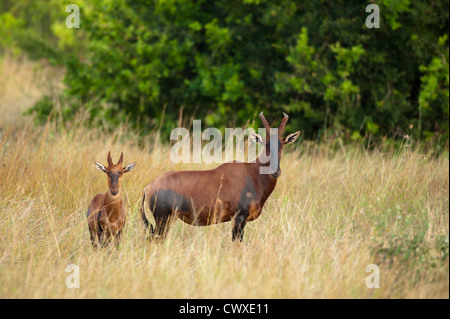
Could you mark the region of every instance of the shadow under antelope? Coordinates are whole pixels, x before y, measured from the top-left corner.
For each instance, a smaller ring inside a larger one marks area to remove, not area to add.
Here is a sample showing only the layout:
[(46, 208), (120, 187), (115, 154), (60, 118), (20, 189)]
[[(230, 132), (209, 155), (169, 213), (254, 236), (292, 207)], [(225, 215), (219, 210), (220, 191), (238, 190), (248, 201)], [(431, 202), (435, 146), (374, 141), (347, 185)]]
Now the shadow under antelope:
[(122, 230), (126, 220), (126, 211), (121, 196), (120, 188), (122, 175), (134, 169), (136, 163), (129, 164), (122, 168), (123, 156), (123, 151), (116, 165), (113, 164), (110, 151), (107, 158), (108, 166), (107, 168), (102, 163), (94, 162), (99, 171), (106, 173), (108, 182), (109, 190), (105, 193), (97, 194), (90, 203), (87, 215), (87, 219), (92, 243), (95, 249), (99, 245), (105, 246), (113, 238), (116, 246), (119, 242)]
[[(300, 134), (299, 130), (283, 139), (285, 127), (289, 116), (284, 115), (277, 133), (271, 133), (270, 126), (261, 111), (259, 115), (266, 131), (266, 136), (264, 140), (259, 134), (253, 133), (251, 137), (254, 141), (263, 145), (265, 154), (270, 160), (262, 160), (261, 154), (254, 163), (231, 162), (223, 164), (212, 170), (194, 171), (173, 171), (164, 173), (145, 187), (141, 207), (141, 216), (145, 224), (151, 231), (150, 238), (156, 236), (164, 238), (166, 234), (171, 221), (178, 218), (191, 225), (204, 226), (233, 220), (232, 239), (242, 241), (246, 222), (254, 220), (259, 217), (266, 201), (274, 189), (281, 172), (279, 165), (283, 146), (294, 142)], [(145, 213), (145, 202), (153, 214), (156, 223), (155, 228), (148, 222)], [(261, 169), (266, 169), (267, 174), (261, 174)]]

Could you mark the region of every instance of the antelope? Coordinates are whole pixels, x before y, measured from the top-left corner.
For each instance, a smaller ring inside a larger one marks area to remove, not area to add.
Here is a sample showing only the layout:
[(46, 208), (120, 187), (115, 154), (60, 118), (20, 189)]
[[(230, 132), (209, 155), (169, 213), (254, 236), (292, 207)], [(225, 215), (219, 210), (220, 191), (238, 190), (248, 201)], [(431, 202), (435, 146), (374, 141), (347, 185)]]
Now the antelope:
[(119, 160), (115, 166), (113, 163), (110, 152), (107, 157), (108, 167), (106, 167), (102, 164), (94, 161), (95, 166), (98, 170), (107, 174), (108, 184), (109, 188), (107, 192), (96, 195), (91, 202), (87, 214), (87, 219), (92, 243), (95, 249), (99, 245), (105, 246), (113, 238), (116, 245), (119, 243), (123, 227), (126, 220), (126, 211), (121, 196), (120, 188), (122, 175), (134, 169), (136, 163), (129, 164), (122, 168), (123, 156), (123, 151)]
[[(196, 226), (205, 226), (233, 220), (232, 233), (232, 241), (243, 241), (244, 229), (247, 222), (252, 221), (258, 218), (266, 201), (274, 189), (281, 172), (279, 164), (283, 147), (294, 142), (300, 136), (300, 130), (283, 138), (286, 124), (289, 117), (285, 113), (277, 133), (271, 134), (271, 129), (262, 111), (259, 115), (266, 132), (264, 140), (259, 134), (251, 133), (251, 137), (254, 142), (262, 144), (265, 155), (269, 155), (270, 160), (263, 161), (260, 155), (254, 163), (232, 162), (225, 163), (212, 170), (190, 171), (172, 171), (164, 173), (145, 187), (140, 212), (146, 228), (150, 228), (150, 234), (149, 239), (165, 237), (172, 220), (179, 218), (186, 223)], [(145, 214), (145, 202), (151, 211), (155, 220), (155, 229), (149, 222)], [(262, 168), (268, 169), (268, 174), (260, 174)]]

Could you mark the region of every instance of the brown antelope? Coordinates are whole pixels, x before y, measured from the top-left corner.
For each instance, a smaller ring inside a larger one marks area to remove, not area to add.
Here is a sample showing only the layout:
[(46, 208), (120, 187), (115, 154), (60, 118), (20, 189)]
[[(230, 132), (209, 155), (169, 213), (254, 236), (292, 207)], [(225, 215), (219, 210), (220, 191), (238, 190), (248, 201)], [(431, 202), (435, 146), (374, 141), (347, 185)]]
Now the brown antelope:
[(120, 158), (116, 165), (113, 164), (110, 151), (107, 158), (108, 168), (100, 163), (94, 162), (98, 170), (107, 174), (108, 184), (109, 188), (107, 192), (96, 195), (91, 202), (87, 214), (87, 218), (92, 244), (96, 248), (99, 244), (103, 246), (109, 242), (111, 238), (114, 238), (116, 246), (119, 242), (122, 230), (126, 220), (126, 211), (121, 196), (120, 188), (122, 175), (134, 169), (136, 163), (129, 164), (122, 168), (123, 156), (122, 152)]
[[(271, 128), (261, 111), (260, 117), (266, 131), (266, 136), (264, 140), (259, 134), (251, 133), (252, 140), (263, 145), (266, 153), (270, 160), (263, 161), (261, 154), (254, 163), (231, 162), (223, 164), (212, 170), (194, 171), (173, 171), (164, 173), (145, 187), (141, 207), (141, 215), (146, 227), (150, 227), (146, 217), (144, 206), (146, 202), (152, 212), (156, 223), (155, 228), (150, 224), (151, 235), (164, 238), (167, 232), (170, 221), (178, 217), (188, 224), (202, 226), (225, 222), (233, 220), (232, 239), (242, 241), (246, 222), (258, 218), (267, 199), (272, 192), (281, 173), (279, 165), (283, 146), (294, 142), (300, 134), (299, 130), (283, 139), (285, 127), (289, 117), (285, 114), (277, 133), (271, 134)], [(268, 174), (261, 174), (262, 168), (268, 169)]]

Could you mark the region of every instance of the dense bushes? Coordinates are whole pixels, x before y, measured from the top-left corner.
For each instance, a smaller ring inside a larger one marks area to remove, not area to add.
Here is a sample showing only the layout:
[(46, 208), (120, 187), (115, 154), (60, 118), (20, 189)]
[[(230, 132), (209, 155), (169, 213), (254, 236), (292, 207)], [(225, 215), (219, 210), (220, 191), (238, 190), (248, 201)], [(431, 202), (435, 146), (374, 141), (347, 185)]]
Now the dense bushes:
[[(78, 1), (81, 12), (81, 29), (60, 30), (54, 20), (52, 31), (59, 30), (56, 35), (69, 32), (72, 39), (61, 50), (75, 54), (66, 54), (62, 57), (67, 69), (65, 83), (67, 88), (62, 99), (63, 113), (67, 119), (81, 109), (87, 111), (93, 124), (104, 120), (113, 124), (126, 120), (144, 132), (158, 124), (163, 116), (166, 131), (176, 125), (180, 117), (204, 119), (208, 126), (243, 125), (263, 109), (270, 118), (279, 119), (282, 111), (291, 115), (290, 126), (301, 129), (307, 138), (320, 137), (331, 130), (347, 139), (360, 139), (369, 134), (374, 138), (386, 136), (395, 138), (412, 125), (415, 138), (432, 138), (436, 133), (448, 139), (449, 99), (448, 2), (379, 0), (381, 29), (368, 29), (365, 24), (367, 3), (359, 1), (291, 1), (239, 0), (205, 1), (183, 0), (159, 1), (104, 0), (92, 2)], [(44, 118), (52, 108), (44, 101), (31, 110)]]

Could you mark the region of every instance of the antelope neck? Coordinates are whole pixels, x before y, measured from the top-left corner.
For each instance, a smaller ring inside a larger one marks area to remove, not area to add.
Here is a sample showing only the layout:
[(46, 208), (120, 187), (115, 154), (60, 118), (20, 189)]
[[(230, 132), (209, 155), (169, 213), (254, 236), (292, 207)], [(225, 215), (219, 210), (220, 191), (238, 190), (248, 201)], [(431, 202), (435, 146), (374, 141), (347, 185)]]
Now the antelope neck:
[(115, 195), (113, 195), (109, 189), (108, 191), (105, 200), (105, 208), (106, 206), (108, 210), (114, 209), (116, 206), (120, 204), (121, 197), (121, 193), (119, 189), (119, 192)]
[[(256, 164), (255, 166), (257, 170), (257, 172), (256, 173), (260, 175), (270, 175), (273, 179), (277, 180), (277, 179), (281, 174), (281, 169), (274, 173), (268, 174), (261, 174), (259, 170), (260, 170), (260, 167), (269, 167), (270, 165), (270, 163), (261, 163), (261, 162), (258, 157), (256, 161), (257, 166)], [(278, 167), (280, 166), (278, 163)]]

